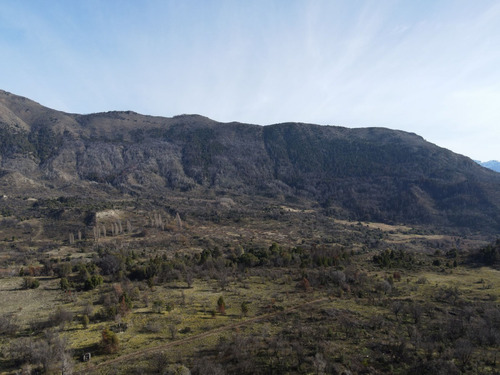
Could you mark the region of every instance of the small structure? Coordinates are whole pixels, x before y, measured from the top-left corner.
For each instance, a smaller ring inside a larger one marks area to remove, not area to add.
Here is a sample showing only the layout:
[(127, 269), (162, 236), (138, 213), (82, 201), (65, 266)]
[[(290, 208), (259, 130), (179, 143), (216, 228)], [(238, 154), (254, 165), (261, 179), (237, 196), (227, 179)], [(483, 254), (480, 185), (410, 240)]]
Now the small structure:
[(91, 353), (89, 352), (85, 353), (84, 353), (82, 357), (83, 362), (89, 362), (91, 359)]

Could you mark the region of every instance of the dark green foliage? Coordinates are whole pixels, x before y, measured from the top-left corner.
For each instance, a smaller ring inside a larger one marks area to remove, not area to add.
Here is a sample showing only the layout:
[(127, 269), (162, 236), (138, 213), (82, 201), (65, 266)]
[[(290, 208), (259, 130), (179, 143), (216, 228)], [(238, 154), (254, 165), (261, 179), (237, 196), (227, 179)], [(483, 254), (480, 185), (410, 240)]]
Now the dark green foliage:
[(143, 129), (134, 129), (129, 132), (132, 142), (139, 143), (145, 140), (144, 130)]
[(86, 330), (86, 328), (87, 328), (90, 322), (89, 316), (85, 314), (86, 315), (83, 315), (82, 320), (82, 324)]
[(63, 277), (60, 281), (60, 286), (61, 290), (66, 291), (70, 289), (70, 287), (71, 287), (69, 282), (68, 279)]
[(316, 266), (336, 266), (346, 261), (350, 257), (342, 248), (323, 246), (314, 246), (307, 250), (300, 247), (288, 248), (284, 248), (275, 243), (267, 249), (260, 247), (250, 248), (236, 259), (237, 263), (245, 267), (254, 267), (273, 266), (277, 267), (290, 266), (299, 266), (304, 267), (313, 265)]
[(103, 277), (99, 275), (93, 275), (84, 281), (84, 289), (87, 290), (91, 290), (96, 288), (101, 285), (102, 285), (103, 281)]
[(223, 296), (220, 296), (218, 300), (217, 301), (217, 311), (221, 314), (225, 314), (226, 312), (226, 305)]
[(126, 307), (127, 309), (131, 309), (133, 305), (133, 303), (131, 298), (125, 291), (120, 298), (120, 303)]
[(163, 301), (159, 300), (155, 300), (153, 303), (152, 308), (153, 311), (157, 313), (161, 313), (163, 310), (165, 306), (165, 303)]
[(213, 129), (205, 128), (196, 129), (187, 134), (187, 142), (183, 149), (182, 159), (184, 164), (188, 167), (186, 170), (187, 175), (196, 179), (197, 183), (201, 185), (213, 185), (215, 182), (215, 170), (214, 166), (216, 157), (224, 151), (225, 147), (219, 142)]
[(38, 288), (40, 284), (38, 279), (37, 279), (33, 277), (24, 277), (23, 280), (23, 286), (22, 284), (23, 289), (34, 289)]
[(40, 126), (33, 128), (28, 137), (28, 139), (34, 147), (36, 151), (38, 156), (42, 162), (44, 161), (56, 153), (58, 149), (61, 145), (63, 140), (61, 135), (54, 133), (51, 128), (50, 128), (44, 124)]
[(0, 124), (0, 155), (8, 155), (34, 153), (42, 162), (57, 152), (58, 147), (62, 144), (62, 136), (54, 133), (49, 126), (45, 125), (35, 126), (29, 133), (24, 131), (15, 131)]
[(55, 273), (56, 273), (58, 277), (65, 278), (67, 278), (70, 274), (72, 270), (72, 267), (70, 263), (68, 262), (62, 262), (55, 267)]
[(250, 253), (245, 253), (241, 255), (238, 259), (239, 264), (240, 264), (246, 267), (253, 267), (259, 264), (260, 262), (259, 258), (253, 254), (249, 252)]
[[(465, 287), (439, 282), (460, 273), (469, 247), (490, 238), (473, 229), (498, 230), (498, 176), (476, 167), (470, 160), (430, 145), (415, 135), (382, 129), (349, 129), (298, 124), (284, 124), (266, 127), (237, 124), (221, 124), (196, 116), (163, 119), (120, 113), (72, 116), (59, 127), (72, 130), (59, 141), (50, 116), (40, 115), (40, 122), (27, 124), (29, 132), (14, 131), (0, 138), (1, 160), (18, 156), (19, 173), (45, 163), (29, 177), (36, 180), (42, 172), (46, 189), (8, 192), (12, 184), (4, 183), (1, 212), (14, 217), (2, 219), (2, 276), (23, 265), (21, 277), (60, 276), (45, 283), (66, 290), (75, 286), (77, 293), (58, 293), (59, 300), (79, 315), (78, 323), (119, 321), (135, 307), (134, 315), (147, 313), (142, 308), (149, 307), (153, 323), (144, 329), (159, 341), (169, 327), (171, 334), (196, 335), (227, 323), (228, 327), (217, 345), (206, 341), (197, 359), (187, 358), (195, 373), (279, 374), (316, 373), (395, 373), (478, 373), (495, 369), (500, 338), (500, 321), (495, 283), (483, 279)], [(32, 323), (20, 333), (11, 315), (0, 318), (0, 332), (26, 348), (21, 359), (33, 361), (33, 371), (41, 370), (39, 350), (44, 327), (71, 323), (67, 311), (53, 309), (50, 322)], [(108, 209), (134, 223), (134, 232), (93, 241), (92, 227), (97, 224), (109, 226), (110, 218), (98, 212)], [(476, 264), (498, 265), (499, 242), (478, 250), (469, 260)], [(202, 313), (216, 316), (229, 310), (232, 314), (214, 325), (203, 319), (192, 325), (183, 315)], [(258, 319), (234, 330), (230, 327), (237, 315), (247, 316), (250, 306)], [(102, 353), (116, 350), (117, 342), (105, 329), (101, 345)], [(83, 232), (85, 238), (70, 249), (61, 246), (69, 233)], [(166, 227), (143, 225), (155, 210), (161, 211)], [(0, 171), (0, 179), (22, 183), (11, 170)], [(406, 224), (390, 227), (358, 222), (362, 219)], [(83, 182), (80, 186), (59, 180), (62, 171)], [(213, 299), (198, 299), (201, 285)], [(174, 224), (177, 211), (182, 215), (183, 227)], [(67, 333), (69, 338), (82, 325), (74, 324)], [(80, 310), (83, 302), (100, 307)], [(17, 339), (37, 339), (34, 345)], [(459, 239), (461, 228), (471, 232)], [(185, 284), (196, 287), (185, 294)], [(174, 314), (165, 313), (178, 305)]]
[(247, 316), (249, 311), (249, 303), (247, 301), (243, 301), (245, 302), (242, 302), (240, 308), (241, 306), (241, 312), (243, 316)]
[(22, 154), (35, 151), (34, 145), (30, 143), (28, 133), (22, 132), (17, 132), (13, 131), (8, 128), (2, 126), (0, 122), (0, 155), (10, 156), (14, 154), (20, 153)]
[(415, 258), (412, 253), (401, 250), (396, 251), (392, 250), (385, 250), (376, 255), (373, 256), (373, 262), (383, 268), (401, 267), (404, 268), (411, 269), (415, 267)]
[(112, 331), (108, 328), (105, 328), (101, 333), (102, 338), (101, 339), (100, 345), (101, 351), (105, 354), (111, 354), (117, 352), (119, 348), (119, 340), (117, 334)]
[[(89, 189), (98, 191), (111, 185), (123, 193), (164, 195), (172, 190), (195, 191), (197, 186), (210, 189), (211, 193), (226, 191), (269, 197), (285, 196), (287, 202), (296, 202), (304, 198), (311, 199), (320, 204), (326, 213), (352, 219), (419, 224), (426, 223), (451, 227), (496, 231), (500, 222), (498, 188), (500, 177), (493, 172), (489, 173), (471, 160), (430, 144), (415, 134), (378, 128), (350, 129), (339, 127), (291, 123), (262, 127), (236, 123), (222, 124), (200, 116), (180, 116), (170, 119), (151, 118), (125, 112), (112, 112), (83, 116), (62, 114), (43, 108), (43, 114), (26, 124), (29, 131), (0, 124), (0, 155), (19, 156), (19, 163), (24, 164), (26, 155), (35, 156), (35, 163), (44, 164), (64, 150), (73, 150), (75, 140), (85, 144), (75, 163), (74, 178), (96, 181)], [(21, 105), (11, 96), (5, 101), (7, 108), (18, 114), (38, 106), (28, 101)], [(56, 163), (48, 186), (58, 186), (62, 166)], [(57, 132), (63, 127), (70, 129), (64, 135)], [(219, 211), (213, 213), (213, 220), (221, 218)]]
[(471, 255), (470, 259), (475, 262), (478, 262), (490, 266), (498, 266), (500, 263), (500, 239), (493, 244), (491, 244), (481, 249), (476, 253)]

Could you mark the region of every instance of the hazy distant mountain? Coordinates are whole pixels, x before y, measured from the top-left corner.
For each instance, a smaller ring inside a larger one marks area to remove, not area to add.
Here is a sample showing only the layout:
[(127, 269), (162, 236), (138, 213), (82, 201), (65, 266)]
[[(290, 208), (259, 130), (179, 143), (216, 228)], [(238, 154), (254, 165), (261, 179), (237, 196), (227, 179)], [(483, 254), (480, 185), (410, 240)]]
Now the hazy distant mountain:
[(197, 196), (208, 194), (273, 198), (277, 203), (305, 199), (315, 202), (317, 209), (334, 216), (390, 222), (427, 224), (498, 231), (500, 227), (500, 175), (479, 166), (470, 159), (429, 143), (415, 134), (381, 128), (350, 129), (342, 127), (292, 123), (263, 126), (235, 123), (220, 123), (198, 115), (185, 115), (168, 118), (146, 116), (131, 112), (110, 112), (87, 115), (69, 114), (47, 108), (27, 99), (0, 90), (0, 194), (29, 196), (99, 194), (109, 196), (165, 195), (174, 190)]
[(481, 165), (494, 171), (499, 172), (500, 172), (500, 162), (495, 160), (490, 160), (492, 161), (482, 162), (477, 162)]

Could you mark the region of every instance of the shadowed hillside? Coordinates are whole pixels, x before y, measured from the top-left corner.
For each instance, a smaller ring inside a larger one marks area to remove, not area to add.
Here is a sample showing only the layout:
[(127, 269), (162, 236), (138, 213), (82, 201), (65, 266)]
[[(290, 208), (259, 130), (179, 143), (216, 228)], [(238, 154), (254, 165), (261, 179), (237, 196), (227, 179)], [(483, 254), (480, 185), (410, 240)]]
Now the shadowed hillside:
[(121, 195), (134, 196), (141, 194), (160, 196), (172, 191), (183, 192), (194, 197), (211, 191), (216, 194), (240, 195), (271, 198), (289, 202), (299, 199), (316, 202), (326, 214), (348, 219), (435, 225), (447, 227), (479, 229), (493, 233), (500, 231), (500, 175), (478, 165), (470, 159), (429, 143), (415, 134), (380, 128), (349, 129), (342, 127), (292, 123), (263, 126), (235, 123), (219, 123), (198, 115), (185, 115), (168, 118), (146, 116), (131, 112), (111, 112), (86, 115), (69, 114), (49, 109), (27, 99), (0, 91), (0, 194), (38, 197), (68, 195)]

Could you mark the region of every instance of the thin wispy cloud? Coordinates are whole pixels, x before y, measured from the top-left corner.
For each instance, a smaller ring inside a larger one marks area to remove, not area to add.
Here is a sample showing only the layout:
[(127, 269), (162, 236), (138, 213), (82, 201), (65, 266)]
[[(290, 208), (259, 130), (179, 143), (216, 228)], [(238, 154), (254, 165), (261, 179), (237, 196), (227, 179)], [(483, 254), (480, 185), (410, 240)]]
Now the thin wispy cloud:
[(221, 121), (239, 121), (262, 124), (292, 121), (349, 126), (382, 126), (414, 132), (437, 144), (478, 159), (500, 159), (497, 149), (500, 89), (500, 4), (495, 1), (472, 2), (468, 1), (259, 1), (245, 2), (223, 1), (151, 1), (144, 2), (126, 1), (45, 2), (29, 1), (3, 3), (0, 9), (1, 88), (36, 100), (47, 106), (71, 112), (87, 113), (99, 111), (131, 109), (142, 113), (169, 116), (184, 113), (199, 113)]

